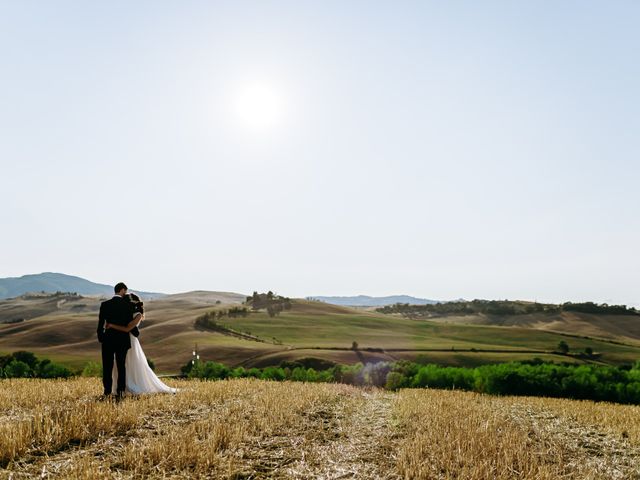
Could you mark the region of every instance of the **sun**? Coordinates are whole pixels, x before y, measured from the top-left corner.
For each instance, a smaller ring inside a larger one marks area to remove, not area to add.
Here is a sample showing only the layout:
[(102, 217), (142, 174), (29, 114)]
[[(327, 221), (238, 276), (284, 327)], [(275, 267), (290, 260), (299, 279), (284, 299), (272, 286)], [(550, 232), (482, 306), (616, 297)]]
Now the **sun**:
[(243, 127), (259, 131), (270, 130), (276, 126), (282, 121), (283, 113), (283, 102), (281, 97), (276, 90), (266, 84), (255, 83), (240, 88), (236, 96), (234, 104), (234, 113), (237, 120)]

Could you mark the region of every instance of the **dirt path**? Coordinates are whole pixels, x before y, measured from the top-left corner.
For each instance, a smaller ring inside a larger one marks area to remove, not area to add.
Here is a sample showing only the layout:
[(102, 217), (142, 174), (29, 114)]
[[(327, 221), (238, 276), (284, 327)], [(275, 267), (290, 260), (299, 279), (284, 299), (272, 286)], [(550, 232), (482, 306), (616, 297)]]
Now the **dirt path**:
[(363, 390), (356, 396), (351, 396), (336, 405), (334, 410), (327, 413), (325, 420), (329, 441), (304, 446), (306, 451), (302, 459), (288, 466), (283, 473), (289, 478), (344, 479), (350, 478), (367, 479), (392, 479), (399, 478), (396, 468), (396, 450), (395, 445), (398, 434), (392, 423), (391, 413), (393, 394), (388, 392), (373, 390)]

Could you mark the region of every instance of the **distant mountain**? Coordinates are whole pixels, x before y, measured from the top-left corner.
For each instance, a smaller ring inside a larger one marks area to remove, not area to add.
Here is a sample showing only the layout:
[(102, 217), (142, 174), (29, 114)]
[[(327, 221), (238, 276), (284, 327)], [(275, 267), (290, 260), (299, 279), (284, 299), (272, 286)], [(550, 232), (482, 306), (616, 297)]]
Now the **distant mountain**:
[(406, 295), (398, 295), (379, 297), (375, 297), (363, 295), (359, 295), (357, 296), (317, 296), (307, 297), (307, 299), (313, 299), (332, 304), (344, 306), (357, 306), (366, 307), (390, 305), (397, 303), (407, 303), (415, 305), (434, 304), (439, 303), (438, 301), (434, 300), (419, 298)]
[[(17, 297), (26, 293), (43, 291), (48, 293), (63, 292), (75, 292), (81, 295), (102, 295), (109, 296), (114, 293), (113, 286), (95, 283), (79, 277), (59, 273), (45, 272), (45, 273), (25, 275), (21, 277), (0, 278), (0, 299), (12, 298)], [(155, 298), (165, 295), (160, 293), (144, 292), (133, 289), (133, 290), (146, 298)]]

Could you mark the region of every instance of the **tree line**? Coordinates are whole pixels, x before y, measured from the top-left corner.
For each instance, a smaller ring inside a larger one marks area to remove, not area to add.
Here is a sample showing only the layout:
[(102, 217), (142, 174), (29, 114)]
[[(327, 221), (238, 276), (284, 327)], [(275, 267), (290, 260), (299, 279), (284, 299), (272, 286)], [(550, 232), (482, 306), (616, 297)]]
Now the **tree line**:
[[(282, 363), (278, 366), (259, 368), (230, 367), (214, 361), (190, 361), (180, 371), (189, 378), (212, 379), (242, 378), (249, 377), (277, 381), (331, 382), (363, 386), (373, 386), (393, 390), (404, 388), (433, 388), (466, 390), (489, 394), (507, 395), (544, 396), (635, 404), (640, 404), (640, 360), (632, 366), (575, 365), (547, 362), (537, 359), (529, 361), (485, 365), (473, 368), (461, 367), (447, 367), (434, 364), (424, 364), (408, 361), (384, 362), (348, 365), (337, 364), (324, 360), (311, 358)], [(0, 378), (68, 378), (75, 375), (69, 368), (46, 359), (40, 359), (31, 352), (19, 351), (8, 355), (0, 356)], [(82, 372), (83, 376), (100, 375), (101, 369), (99, 364), (90, 361)]]
[(375, 310), (381, 313), (390, 314), (394, 313), (413, 318), (447, 315), (471, 315), (475, 314), (498, 315), (515, 315), (539, 313), (560, 313), (564, 311), (598, 314), (625, 315), (640, 315), (640, 311), (625, 305), (609, 305), (605, 303), (599, 304), (592, 302), (586, 302), (578, 303), (566, 302), (562, 304), (547, 304), (535, 302), (523, 302), (504, 300), (481, 300), (477, 299), (472, 301), (459, 301), (420, 305), (416, 305), (405, 303), (398, 303), (381, 307)]
[(0, 356), (0, 378), (67, 378), (72, 376), (73, 372), (65, 366), (55, 363), (48, 359), (38, 359), (36, 355), (31, 352), (25, 351), (18, 351), (8, 355)]
[[(46, 358), (38, 358), (34, 353), (27, 351), (17, 351), (8, 355), (0, 356), (0, 378), (68, 378), (79, 375), (87, 377), (98, 376), (102, 376), (102, 364), (91, 361), (86, 364), (82, 370), (72, 370), (65, 366), (54, 362)], [(155, 371), (155, 363), (148, 357), (147, 362), (151, 369)]]
[(201, 315), (196, 318), (195, 323), (198, 326), (205, 328), (215, 329), (219, 326), (218, 322), (226, 318), (245, 317), (249, 315), (249, 310), (245, 307), (232, 307), (226, 310), (212, 310)]
[(373, 386), (394, 390), (402, 388), (430, 388), (466, 390), (489, 394), (504, 395), (544, 396), (635, 404), (640, 404), (640, 360), (632, 367), (618, 367), (595, 365), (558, 364), (535, 359), (527, 362), (513, 362), (480, 366), (475, 368), (457, 367), (446, 367), (433, 364), (420, 364), (408, 361), (384, 362), (349, 365), (338, 364), (319, 370), (294, 362), (261, 368), (228, 367), (221, 363), (209, 361), (189, 363), (181, 369), (188, 378), (219, 379), (252, 377), (267, 380), (282, 381), (331, 382), (365, 386)]

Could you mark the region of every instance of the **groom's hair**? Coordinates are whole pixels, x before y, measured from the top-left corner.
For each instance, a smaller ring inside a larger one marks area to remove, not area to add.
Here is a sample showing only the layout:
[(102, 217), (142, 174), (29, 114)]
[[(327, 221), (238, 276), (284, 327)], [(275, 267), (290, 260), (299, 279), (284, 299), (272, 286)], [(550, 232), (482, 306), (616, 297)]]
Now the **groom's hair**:
[(114, 288), (115, 293), (117, 293), (123, 289), (127, 290), (129, 288), (122, 282), (117, 283)]

